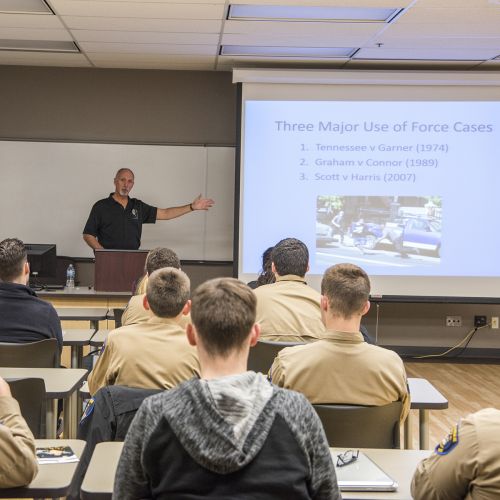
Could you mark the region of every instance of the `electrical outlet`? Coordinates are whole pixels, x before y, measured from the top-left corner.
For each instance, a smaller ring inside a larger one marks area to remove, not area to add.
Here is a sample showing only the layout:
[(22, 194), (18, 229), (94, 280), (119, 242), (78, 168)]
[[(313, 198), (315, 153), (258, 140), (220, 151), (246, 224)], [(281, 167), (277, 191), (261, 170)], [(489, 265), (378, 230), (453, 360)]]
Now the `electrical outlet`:
[(492, 315), (491, 320), (491, 329), (498, 329), (499, 327), (499, 317), (493, 317)]
[(484, 326), (487, 324), (487, 317), (483, 315), (475, 315), (474, 318), (474, 327), (477, 328)]
[(449, 327), (461, 327), (462, 325), (462, 317), (460, 316), (447, 316), (446, 319), (446, 326)]

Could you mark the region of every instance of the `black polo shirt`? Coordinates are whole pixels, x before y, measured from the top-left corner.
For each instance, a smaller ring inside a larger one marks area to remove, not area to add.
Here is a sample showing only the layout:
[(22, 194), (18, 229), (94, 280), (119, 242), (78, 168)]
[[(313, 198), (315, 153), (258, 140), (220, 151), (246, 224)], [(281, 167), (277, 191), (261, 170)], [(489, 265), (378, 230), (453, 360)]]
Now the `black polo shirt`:
[(155, 223), (157, 215), (157, 208), (149, 205), (135, 198), (129, 198), (127, 205), (124, 209), (121, 204), (114, 200), (112, 192), (109, 197), (98, 201), (94, 204), (82, 234), (89, 234), (95, 236), (101, 245), (106, 249), (130, 249), (134, 250), (139, 249), (141, 242), (142, 224), (147, 223)]

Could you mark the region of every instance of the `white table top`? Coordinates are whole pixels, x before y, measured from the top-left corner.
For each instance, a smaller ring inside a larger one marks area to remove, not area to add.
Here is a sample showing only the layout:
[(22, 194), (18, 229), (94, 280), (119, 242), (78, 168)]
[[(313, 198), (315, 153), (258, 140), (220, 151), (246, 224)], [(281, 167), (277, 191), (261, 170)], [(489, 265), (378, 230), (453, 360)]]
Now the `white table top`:
[[(27, 486), (18, 488), (0, 489), (0, 498), (53, 498), (66, 496), (70, 486), (73, 476), (78, 465), (78, 461), (74, 463), (52, 464), (47, 464), (39, 465), (39, 472), (33, 481)], [(79, 458), (83, 452), (85, 445), (85, 441), (64, 439), (38, 439), (36, 442), (37, 447), (56, 446), (70, 446)]]
[(63, 345), (68, 346), (89, 345), (90, 340), (95, 333), (93, 329), (70, 329), (66, 330), (63, 330)]
[(13, 379), (34, 377), (44, 379), (48, 399), (66, 398), (74, 391), (78, 389), (86, 378), (88, 373), (86, 369), (44, 368), (20, 368), (0, 367), (0, 376), (8, 381)]
[(99, 329), (90, 340), (90, 345), (93, 346), (102, 346), (111, 330), (107, 329)]
[(107, 319), (108, 308), (98, 307), (57, 307), (56, 311), (58, 315), (61, 320), (79, 320), (94, 321), (103, 320)]
[(420, 378), (408, 378), (408, 383), (411, 400), (411, 409), (444, 409), (448, 408), (448, 401), (428, 380)]
[[(342, 492), (343, 499), (369, 499), (378, 500), (382, 499), (393, 500), (411, 500), (410, 486), (414, 471), (419, 461), (428, 456), (431, 452), (422, 450), (390, 450), (362, 449), (362, 451), (390, 476), (397, 481), (399, 486), (397, 492)], [(121, 442), (98, 443), (93, 455), (82, 486), (82, 500), (106, 500), (111, 498), (113, 488), (115, 472), (123, 445)], [(344, 451), (332, 449), (335, 454)]]

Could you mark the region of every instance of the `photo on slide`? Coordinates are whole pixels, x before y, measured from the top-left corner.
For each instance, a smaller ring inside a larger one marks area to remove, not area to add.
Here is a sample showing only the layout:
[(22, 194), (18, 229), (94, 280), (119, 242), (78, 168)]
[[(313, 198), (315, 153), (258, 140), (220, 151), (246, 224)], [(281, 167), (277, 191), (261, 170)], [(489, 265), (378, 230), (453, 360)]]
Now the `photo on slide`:
[(354, 196), (321, 195), (317, 197), (316, 218), (316, 264), (324, 268), (340, 262), (352, 262), (375, 268), (396, 266), (401, 267), (426, 267), (439, 265), (441, 261), (441, 238), (442, 198), (438, 196)]

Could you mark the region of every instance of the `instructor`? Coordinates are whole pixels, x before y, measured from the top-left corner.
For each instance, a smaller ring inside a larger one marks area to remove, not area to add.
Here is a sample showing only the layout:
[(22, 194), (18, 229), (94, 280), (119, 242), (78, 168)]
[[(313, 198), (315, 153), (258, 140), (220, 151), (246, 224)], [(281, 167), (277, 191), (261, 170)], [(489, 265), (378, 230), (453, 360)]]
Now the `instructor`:
[(207, 210), (214, 205), (214, 200), (205, 198), (200, 195), (187, 205), (167, 208), (157, 208), (149, 205), (137, 199), (128, 197), (134, 183), (134, 173), (129, 168), (120, 168), (114, 177), (115, 192), (110, 194), (108, 198), (97, 201), (93, 206), (83, 232), (83, 240), (93, 249), (128, 249), (135, 250), (139, 248), (141, 243), (142, 223), (154, 223), (158, 220), (166, 220), (175, 218), (196, 210)]

